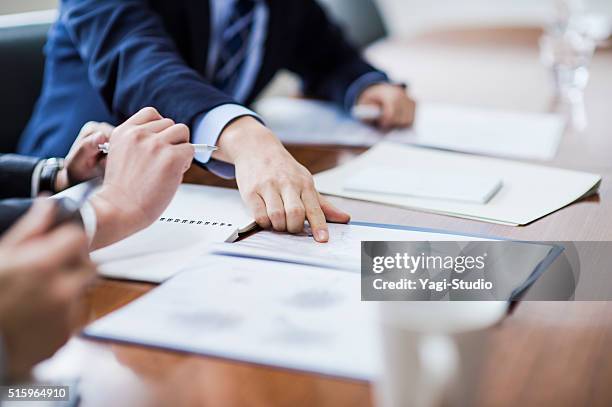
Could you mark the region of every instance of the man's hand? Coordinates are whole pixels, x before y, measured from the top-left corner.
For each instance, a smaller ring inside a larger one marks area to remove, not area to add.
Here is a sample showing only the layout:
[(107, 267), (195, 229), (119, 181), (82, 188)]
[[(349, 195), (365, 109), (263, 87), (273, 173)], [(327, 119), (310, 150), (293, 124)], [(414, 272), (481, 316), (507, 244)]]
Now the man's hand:
[(189, 128), (182, 124), (176, 124), (170, 119), (163, 118), (154, 108), (144, 108), (112, 131), (103, 186), (90, 200), (96, 212), (98, 224), (92, 247), (100, 248), (126, 237), (146, 227), (155, 221), (168, 206), (183, 178), (183, 174), (189, 169), (194, 156), (194, 149), (189, 142)]
[(78, 136), (65, 159), (65, 167), (57, 175), (55, 187), (55, 191), (59, 192), (69, 187), (77, 184), (103, 175), (105, 166), (106, 156), (98, 151), (98, 145), (107, 142), (109, 139), (114, 127), (107, 123), (88, 122), (81, 130)]
[(8, 373), (11, 380), (24, 379), (35, 364), (49, 357), (68, 340), (71, 334), (77, 327), (82, 310), (82, 296), (95, 274), (95, 267), (89, 259), (86, 236), (80, 227), (70, 224), (48, 231), (53, 221), (54, 205), (52, 201), (36, 201), (33, 207), (5, 236), (0, 242), (0, 329), (8, 355)]
[(395, 128), (402, 128), (410, 126), (414, 122), (416, 105), (415, 101), (408, 96), (404, 88), (398, 85), (386, 84), (376, 84), (365, 89), (358, 98), (357, 105), (372, 105), (380, 107), (382, 111), (381, 117), (373, 123), (385, 131)]
[(251, 117), (243, 117), (230, 124), (223, 132), (218, 143), (220, 150), (214, 153), (214, 158), (235, 164), (237, 182), (242, 198), (250, 209), (257, 223), (263, 228), (272, 228), (277, 231), (286, 231), (297, 234), (303, 230), (305, 219), (310, 224), (315, 240), (319, 242), (327, 242), (329, 238), (326, 220), (346, 224), (350, 219), (349, 215), (336, 208), (317, 192), (312, 176), (308, 170), (294, 159), (270, 130)]

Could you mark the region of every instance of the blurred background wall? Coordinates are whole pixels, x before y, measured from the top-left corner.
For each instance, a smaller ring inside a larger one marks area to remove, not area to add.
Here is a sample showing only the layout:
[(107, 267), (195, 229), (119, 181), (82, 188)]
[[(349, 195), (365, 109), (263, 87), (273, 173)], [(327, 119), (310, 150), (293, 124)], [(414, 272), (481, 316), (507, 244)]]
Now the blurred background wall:
[[(318, 0), (327, 7), (348, 32), (353, 41), (362, 46), (366, 45), (387, 34), (398, 35), (413, 35), (425, 31), (448, 28), (495, 26), (539, 26), (546, 22), (554, 5), (555, 0)], [(5, 14), (54, 8), (58, 4), (58, 0), (0, 0), (0, 15)], [(583, 1), (589, 10), (605, 14), (612, 17), (612, 0), (567, 0), (571, 1)]]
[(17, 13), (54, 8), (58, 4), (58, 0), (0, 0), (0, 15), (4, 14)]

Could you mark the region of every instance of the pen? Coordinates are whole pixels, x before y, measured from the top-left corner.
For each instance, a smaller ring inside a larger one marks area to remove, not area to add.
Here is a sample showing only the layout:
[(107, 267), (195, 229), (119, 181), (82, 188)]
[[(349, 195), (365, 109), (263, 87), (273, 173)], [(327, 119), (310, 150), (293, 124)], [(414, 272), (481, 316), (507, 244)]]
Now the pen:
[[(218, 147), (205, 144), (191, 144), (194, 148), (195, 149), (195, 153), (200, 153), (219, 150), (218, 149)], [(110, 146), (110, 145), (107, 141), (106, 143), (98, 145), (98, 150), (104, 154), (108, 154)]]
[(382, 110), (379, 106), (373, 105), (368, 105), (362, 104), (364, 105), (358, 105), (354, 106), (351, 110), (351, 114), (355, 119), (367, 121), (376, 120), (380, 118), (382, 114)]

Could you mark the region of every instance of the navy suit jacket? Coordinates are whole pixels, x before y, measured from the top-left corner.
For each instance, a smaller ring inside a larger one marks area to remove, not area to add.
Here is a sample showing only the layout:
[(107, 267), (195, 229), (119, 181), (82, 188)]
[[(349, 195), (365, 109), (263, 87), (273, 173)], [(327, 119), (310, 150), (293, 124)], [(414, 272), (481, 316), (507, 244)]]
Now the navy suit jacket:
[[(119, 123), (145, 106), (154, 106), (164, 116), (191, 126), (198, 115), (225, 103), (236, 103), (231, 97), (213, 87), (203, 78), (208, 55), (210, 23), (208, 0), (61, 0), (59, 19), (50, 30), (45, 50), (47, 57), (43, 89), (32, 118), (20, 141), (19, 152), (39, 156), (65, 156), (81, 126), (89, 120)], [(296, 72), (302, 78), (306, 95), (342, 103), (348, 87), (361, 76), (375, 69), (364, 61), (357, 50), (346, 41), (339, 28), (331, 22), (315, 0), (266, 0), (269, 6), (268, 30), (262, 66), (247, 102), (251, 102), (281, 68)]]

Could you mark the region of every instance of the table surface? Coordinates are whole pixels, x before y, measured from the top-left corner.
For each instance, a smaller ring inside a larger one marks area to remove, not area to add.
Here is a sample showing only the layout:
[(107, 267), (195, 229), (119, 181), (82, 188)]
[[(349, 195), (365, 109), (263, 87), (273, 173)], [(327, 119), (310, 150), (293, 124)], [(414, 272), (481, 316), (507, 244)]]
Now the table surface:
[[(196, 356), (129, 345), (99, 343), (75, 337), (52, 362), (54, 372), (75, 369), (75, 364), (87, 367), (81, 370), (83, 405), (120, 405), (309, 406), (369, 406), (373, 404), (372, 386), (368, 383), (349, 381), (213, 358)], [(607, 302), (521, 302), (502, 323), (492, 329), (492, 342), (472, 405), (556, 405), (612, 405), (612, 353), (608, 348), (612, 343), (612, 305)], [(538, 63), (537, 30), (491, 30), (483, 33), (466, 31), (431, 35), (403, 41), (389, 39), (368, 49), (368, 57), (398, 80), (410, 81), (412, 93), (420, 100), (452, 102), (527, 111), (551, 111), (552, 96), (548, 72)], [(533, 240), (612, 240), (612, 133), (610, 126), (612, 91), (612, 51), (600, 50), (593, 59), (591, 80), (586, 92), (586, 104), (589, 126), (585, 132), (567, 130), (557, 156), (550, 165), (596, 172), (604, 176), (599, 194), (569, 206), (525, 227), (509, 227), (336, 198), (330, 199), (351, 213), (354, 220), (392, 223)], [(99, 318), (149, 291), (154, 285), (101, 279), (89, 295), (87, 321)], [(364, 150), (350, 148), (292, 146), (289, 151), (313, 172), (325, 170), (352, 158)], [(184, 181), (211, 185), (234, 186), (233, 182), (222, 181), (197, 168), (191, 168)], [(608, 262), (594, 260), (598, 267), (612, 267)]]

